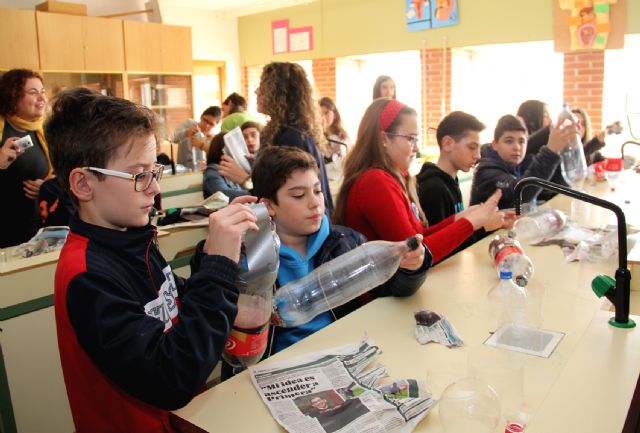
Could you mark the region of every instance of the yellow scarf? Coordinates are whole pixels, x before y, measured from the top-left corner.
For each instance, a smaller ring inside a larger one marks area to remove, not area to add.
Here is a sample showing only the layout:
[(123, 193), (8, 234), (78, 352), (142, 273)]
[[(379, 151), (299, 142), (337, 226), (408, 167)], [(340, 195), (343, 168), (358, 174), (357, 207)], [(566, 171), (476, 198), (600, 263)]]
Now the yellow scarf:
[[(43, 125), (44, 117), (41, 117), (34, 121), (30, 122), (16, 116), (9, 116), (7, 119), (15, 128), (27, 131), (35, 131), (46, 157), (48, 165), (48, 171), (46, 179), (52, 177), (52, 168), (50, 160), (48, 147), (44, 136)], [(0, 139), (2, 136), (5, 123), (5, 118), (0, 115)]]

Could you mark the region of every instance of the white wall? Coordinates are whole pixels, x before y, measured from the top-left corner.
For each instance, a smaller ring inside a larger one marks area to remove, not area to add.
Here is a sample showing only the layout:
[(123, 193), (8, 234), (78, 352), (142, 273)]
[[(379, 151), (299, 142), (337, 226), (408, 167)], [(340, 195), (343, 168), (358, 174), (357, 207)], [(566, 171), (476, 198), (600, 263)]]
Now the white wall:
[(161, 17), (164, 24), (192, 26), (193, 58), (197, 60), (218, 60), (226, 62), (227, 94), (236, 91), (242, 94), (241, 83), (241, 74), (238, 35), (237, 18), (223, 15), (209, 10), (180, 7), (159, 0)]

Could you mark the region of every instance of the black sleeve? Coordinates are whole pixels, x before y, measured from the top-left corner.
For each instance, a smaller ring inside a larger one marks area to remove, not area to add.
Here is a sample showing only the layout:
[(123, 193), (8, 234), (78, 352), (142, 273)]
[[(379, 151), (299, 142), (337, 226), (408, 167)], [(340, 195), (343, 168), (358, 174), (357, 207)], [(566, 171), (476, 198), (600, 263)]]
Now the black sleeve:
[(426, 279), (427, 271), (432, 264), (432, 254), (426, 245), (422, 244), (420, 247), (425, 249), (425, 254), (422, 266), (418, 269), (414, 271), (399, 268), (394, 275), (385, 283), (371, 290), (376, 297), (383, 297), (388, 296), (405, 297), (413, 295), (422, 285)]
[(470, 200), (470, 205), (480, 204), (487, 200), (498, 188), (500, 184), (503, 194), (500, 200), (499, 207), (501, 209), (513, 207), (513, 189), (518, 179), (505, 168), (497, 164), (480, 164), (474, 174)]
[(536, 155), (542, 147), (548, 143), (550, 134), (550, 127), (548, 126), (537, 131), (529, 136), (527, 142), (527, 149), (526, 153), (529, 154)]
[(584, 145), (584, 151), (586, 160), (588, 165), (594, 164), (596, 158), (595, 154), (605, 146), (605, 143), (601, 142), (597, 136), (595, 136)]
[(166, 333), (162, 322), (145, 314), (139, 302), (131, 298), (127, 290), (107, 275), (84, 273), (73, 279), (68, 288), (67, 302), (70, 319), (81, 345), (98, 367), (115, 383), (129, 394), (147, 403), (166, 410), (174, 410), (187, 404), (199, 391), (221, 356), (237, 312), (236, 306), (238, 295), (234, 282), (239, 268), (233, 261), (221, 256), (207, 256), (200, 259), (200, 271), (185, 280), (174, 275), (180, 297), (180, 307), (177, 320)]
[[(560, 156), (544, 145), (534, 157), (521, 177), (537, 177), (545, 180), (549, 180), (566, 185), (564, 179), (559, 171), (560, 160)], [(522, 202), (528, 202), (537, 198), (542, 189), (539, 188), (529, 186), (522, 191)], [(511, 189), (511, 194), (513, 198), (513, 189)]]
[(449, 192), (435, 179), (432, 181), (425, 180), (418, 185), (418, 195), (421, 207), (430, 225), (434, 225), (447, 218), (454, 213), (454, 203), (451, 201)]

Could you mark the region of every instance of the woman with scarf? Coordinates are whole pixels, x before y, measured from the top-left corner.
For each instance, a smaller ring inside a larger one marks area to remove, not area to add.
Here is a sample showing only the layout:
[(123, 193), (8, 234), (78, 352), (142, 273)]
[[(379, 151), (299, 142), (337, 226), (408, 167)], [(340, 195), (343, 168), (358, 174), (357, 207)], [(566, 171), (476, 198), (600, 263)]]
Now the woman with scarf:
[(350, 227), (362, 233), (370, 240), (401, 241), (417, 233), (424, 235), (424, 243), (433, 255), (433, 264), (446, 257), (492, 217), (497, 211), (497, 204), (500, 198), (500, 192), (496, 192), (483, 204), (470, 207), (432, 226), (428, 226), (427, 219), (420, 207), (416, 192), (415, 179), (409, 172), (409, 168), (416, 154), (419, 134), (416, 111), (394, 99), (378, 98), (367, 108), (359, 127), (356, 143), (347, 156), (344, 166), (344, 179), (338, 196), (334, 217), (336, 223)]
[[(5, 206), (0, 215), (0, 247), (7, 247), (28, 241), (35, 233), (39, 226), (39, 214), (37, 204), (38, 193), (42, 184), (52, 173), (48, 150), (42, 127), (47, 103), (47, 98), (42, 78), (37, 72), (24, 69), (12, 69), (0, 77), (0, 133), (1, 137), (0, 160), (0, 189)], [(29, 135), (34, 146), (23, 150), (15, 143), (19, 138)]]

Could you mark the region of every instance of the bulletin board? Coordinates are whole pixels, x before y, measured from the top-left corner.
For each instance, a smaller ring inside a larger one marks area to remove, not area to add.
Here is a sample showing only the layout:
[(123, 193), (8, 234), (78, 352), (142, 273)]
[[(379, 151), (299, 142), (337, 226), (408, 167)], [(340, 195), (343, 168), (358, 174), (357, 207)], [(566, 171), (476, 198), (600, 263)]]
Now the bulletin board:
[[(571, 37), (569, 27), (569, 21), (571, 17), (571, 11), (560, 8), (560, 3), (567, 4), (572, 3), (583, 4), (588, 2), (583, 0), (551, 0), (553, 4), (553, 27), (554, 49), (557, 52), (568, 52), (581, 50), (572, 50), (571, 45)], [(609, 25), (610, 31), (607, 38), (606, 49), (620, 49), (624, 47), (624, 36), (626, 32), (626, 0), (609, 0)], [(598, 48), (585, 48), (589, 50)]]

